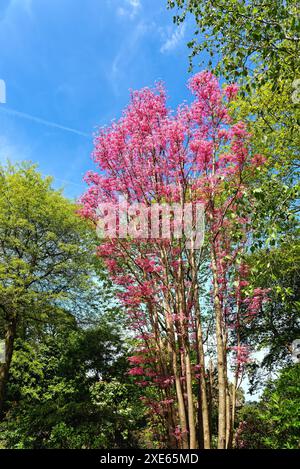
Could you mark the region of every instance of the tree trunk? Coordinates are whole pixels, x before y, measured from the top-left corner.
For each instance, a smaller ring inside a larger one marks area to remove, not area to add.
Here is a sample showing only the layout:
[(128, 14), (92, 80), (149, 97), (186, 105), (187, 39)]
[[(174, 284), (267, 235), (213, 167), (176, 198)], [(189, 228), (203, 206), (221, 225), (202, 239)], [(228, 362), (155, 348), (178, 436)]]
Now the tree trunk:
[(0, 418), (4, 417), (3, 416), (3, 412), (5, 399), (6, 388), (8, 380), (10, 367), (13, 351), (16, 332), (16, 320), (14, 317), (8, 324), (6, 328), (5, 335), (5, 363), (0, 364)]
[(231, 416), (231, 426), (229, 438), (228, 448), (230, 449), (233, 447), (234, 427), (235, 420), (236, 404), (236, 400), (237, 380), (237, 375), (236, 373), (235, 380), (235, 381), (232, 388), (232, 394), (231, 401), (232, 399)]
[(198, 404), (198, 425), (201, 429), (199, 427), (199, 448), (204, 447), (204, 449), (210, 449), (211, 440), (210, 433), (209, 411), (205, 375), (205, 358), (203, 344), (203, 337), (201, 321), (201, 314), (199, 302), (198, 271), (197, 273), (194, 245), (194, 238), (191, 239), (191, 259), (192, 275), (194, 286), (194, 298), (195, 318), (197, 353), (198, 363), (200, 366), (200, 374)]
[(215, 254), (216, 253), (212, 252), (212, 261), (213, 283), (214, 303), (216, 323), (217, 354), (218, 387), (218, 449), (226, 449), (226, 390), (227, 384), (226, 379), (224, 342), (223, 338), (222, 309), (219, 296), (217, 269)]
[(209, 424), (209, 428), (212, 429), (213, 425), (212, 417), (213, 415), (213, 401), (214, 381), (214, 369), (212, 360), (210, 358), (209, 363), (209, 371), (208, 369), (209, 374), (209, 378), (208, 395), (208, 404)]
[(196, 427), (195, 422), (195, 417), (193, 397), (192, 382), (192, 378), (190, 358), (190, 353), (189, 349), (186, 344), (184, 352), (185, 353), (186, 375), (187, 396), (188, 404), (188, 412), (189, 434), (189, 442), (190, 440), (189, 449), (197, 449)]
[[(180, 443), (182, 449), (189, 449), (188, 431), (187, 424), (185, 403), (181, 380), (181, 370), (182, 362), (180, 353), (180, 364), (177, 363), (177, 353), (176, 340), (174, 328), (174, 324), (171, 313), (172, 309), (172, 302), (170, 298), (170, 292), (169, 289), (164, 299), (165, 317), (166, 327), (168, 334), (168, 347), (172, 365), (173, 373), (175, 380), (175, 385), (178, 409), (178, 415), (180, 428), (182, 435)], [(167, 283), (168, 281), (168, 276), (166, 254), (164, 250), (161, 250), (161, 256), (164, 261), (164, 272)]]
[(175, 379), (176, 392), (177, 396), (178, 409), (179, 419), (182, 435), (182, 443), (183, 449), (189, 449), (188, 437), (186, 417), (185, 410), (185, 406), (184, 399), (182, 391), (180, 376), (179, 370), (178, 370), (176, 353), (177, 352), (173, 351), (173, 367)]
[(227, 386), (226, 399), (226, 449), (229, 449), (230, 447), (230, 439), (232, 431), (231, 432), (232, 427), (231, 416), (232, 418), (231, 411), (231, 400), (230, 393), (228, 388)]
[(205, 361), (203, 345), (203, 337), (201, 324), (200, 313), (199, 309), (198, 298), (197, 299), (197, 315), (196, 319), (197, 335), (197, 346), (198, 362), (201, 366), (200, 373), (200, 389), (201, 395), (200, 400), (201, 404), (202, 418), (201, 418), (203, 429), (203, 439), (204, 449), (210, 449), (211, 442), (210, 431), (209, 413), (207, 393), (206, 383), (205, 376)]

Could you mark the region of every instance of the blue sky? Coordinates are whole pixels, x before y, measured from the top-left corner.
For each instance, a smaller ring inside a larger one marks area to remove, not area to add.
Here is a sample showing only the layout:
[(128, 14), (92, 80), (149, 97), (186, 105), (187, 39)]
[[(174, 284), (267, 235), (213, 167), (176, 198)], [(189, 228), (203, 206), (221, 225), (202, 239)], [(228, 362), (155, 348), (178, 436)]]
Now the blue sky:
[(30, 160), (38, 164), (42, 173), (54, 176), (56, 187), (64, 186), (66, 196), (78, 197), (86, 187), (81, 180), (86, 170), (93, 168), (91, 159), (92, 135), (97, 126), (109, 124), (113, 118), (118, 118), (128, 101), (129, 90), (153, 85), (156, 80), (163, 80), (168, 90), (170, 106), (174, 107), (190, 95), (186, 87), (188, 63), (188, 51), (186, 44), (192, 35), (192, 27), (188, 24), (178, 28), (172, 21), (172, 12), (166, 9), (167, 0), (0, 0), (0, 78), (6, 83), (6, 104), (0, 104), (0, 163), (8, 157), (11, 161)]

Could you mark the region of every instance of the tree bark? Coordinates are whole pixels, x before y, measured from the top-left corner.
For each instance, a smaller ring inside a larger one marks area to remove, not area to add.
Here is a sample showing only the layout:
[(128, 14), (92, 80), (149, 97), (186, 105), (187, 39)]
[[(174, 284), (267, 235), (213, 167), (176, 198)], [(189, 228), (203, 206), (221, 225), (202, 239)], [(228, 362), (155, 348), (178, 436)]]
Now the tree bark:
[(213, 404), (214, 384), (214, 368), (212, 360), (210, 358), (209, 363), (209, 367), (208, 371), (209, 375), (208, 396), (208, 404), (209, 424), (209, 428), (212, 429), (213, 424), (212, 420), (213, 410)]
[(6, 389), (9, 376), (9, 371), (13, 353), (15, 337), (16, 333), (16, 319), (14, 318), (8, 322), (5, 333), (5, 363), (0, 364), (0, 420), (3, 416), (3, 414), (5, 399)]
[(210, 430), (209, 413), (206, 382), (205, 377), (205, 358), (203, 344), (203, 337), (201, 319), (201, 314), (199, 300), (198, 272), (197, 270), (194, 243), (194, 239), (192, 236), (191, 243), (191, 262), (194, 296), (195, 322), (198, 364), (200, 365), (200, 373), (198, 403), (198, 424), (199, 442), (198, 444), (199, 448), (210, 449), (211, 441)]
[(232, 403), (231, 408), (231, 425), (229, 438), (228, 447), (230, 450), (233, 446), (234, 430), (235, 417), (236, 409), (236, 402), (237, 384), (238, 376), (236, 371), (235, 379), (234, 383), (232, 387), (232, 394), (231, 399)]
[(226, 449), (226, 390), (227, 384), (226, 380), (224, 340), (223, 339), (222, 309), (219, 296), (219, 292), (216, 260), (214, 251), (212, 246), (212, 256), (211, 254), (212, 261), (213, 283), (214, 306), (215, 310), (216, 326), (217, 354), (218, 387), (218, 449)]
[(227, 386), (226, 397), (226, 449), (229, 449), (230, 447), (230, 441), (232, 425), (231, 418), (232, 417), (231, 410), (231, 398), (230, 393), (228, 388)]
[(202, 417), (201, 418), (203, 430), (203, 441), (204, 449), (210, 449), (211, 443), (210, 429), (209, 414), (208, 401), (206, 384), (205, 375), (205, 359), (203, 345), (203, 338), (201, 322), (200, 313), (198, 294), (197, 293), (196, 306), (196, 317), (197, 339), (197, 348), (198, 362), (201, 366), (200, 373), (200, 391), (201, 395), (200, 397)]
[(176, 353), (177, 352), (173, 351), (173, 367), (175, 379), (175, 383), (177, 399), (178, 407), (179, 420), (182, 434), (182, 443), (183, 449), (189, 449), (188, 437), (186, 417), (185, 410), (185, 406), (184, 399), (182, 391), (180, 376), (179, 370), (178, 370)]
[(196, 427), (195, 422), (195, 417), (193, 397), (192, 382), (192, 378), (190, 358), (190, 353), (189, 349), (186, 344), (184, 352), (185, 353), (186, 375), (187, 394), (188, 406), (188, 411), (189, 433), (189, 442), (190, 440), (189, 447), (191, 449), (197, 449)]

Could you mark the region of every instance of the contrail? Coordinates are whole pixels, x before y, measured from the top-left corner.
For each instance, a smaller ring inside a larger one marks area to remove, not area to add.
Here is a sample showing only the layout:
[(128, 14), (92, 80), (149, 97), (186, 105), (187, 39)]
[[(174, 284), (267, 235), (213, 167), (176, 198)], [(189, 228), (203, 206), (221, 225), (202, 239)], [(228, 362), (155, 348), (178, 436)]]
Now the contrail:
[(13, 115), (17, 117), (24, 118), (31, 121), (51, 127), (52, 127), (65, 131), (71, 132), (78, 135), (88, 138), (92, 138), (90, 137), (92, 136), (84, 132), (71, 128), (52, 122), (46, 120), (38, 117), (33, 116), (29, 114), (18, 111), (5, 107), (0, 106), (0, 110), (1, 110), (8, 114)]

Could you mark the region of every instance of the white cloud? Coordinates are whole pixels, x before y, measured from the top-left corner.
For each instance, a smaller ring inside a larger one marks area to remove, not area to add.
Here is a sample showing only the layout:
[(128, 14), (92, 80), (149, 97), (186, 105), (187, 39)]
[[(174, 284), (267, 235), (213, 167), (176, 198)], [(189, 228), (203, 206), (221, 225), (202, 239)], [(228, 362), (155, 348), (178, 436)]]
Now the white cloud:
[(119, 86), (122, 82), (125, 74), (128, 74), (128, 70), (131, 63), (134, 59), (140, 46), (140, 41), (144, 34), (151, 29), (151, 25), (141, 21), (131, 30), (131, 34), (129, 34), (121, 46), (112, 63), (111, 69), (109, 75), (109, 80), (112, 85), (115, 96), (119, 96), (120, 92)]
[(6, 85), (4, 80), (0, 79), (0, 104), (5, 104), (6, 102)]
[(26, 12), (30, 17), (32, 14), (32, 6), (33, 0), (13, 0), (13, 2), (17, 8), (18, 7), (21, 6)]
[(118, 7), (117, 12), (118, 16), (122, 17), (126, 17), (131, 19), (135, 18), (141, 8), (141, 0), (121, 0), (121, 5)]
[(6, 7), (2, 10), (1, 15), (1, 21), (0, 22), (2, 26), (6, 23), (9, 23), (13, 21), (14, 15), (16, 13), (20, 11), (20, 9), (30, 18), (32, 19), (33, 15), (32, 7), (33, 5), (33, 0), (10, 0)]
[(182, 24), (174, 31), (170, 34), (169, 35), (162, 45), (159, 52), (163, 53), (171, 51), (175, 49), (180, 43), (184, 37), (185, 33), (185, 24)]
[(12, 163), (14, 163), (22, 159), (29, 159), (28, 157), (29, 155), (28, 150), (23, 147), (25, 146), (21, 146), (17, 144), (13, 143), (4, 135), (0, 135), (0, 164), (6, 164), (8, 160)]
[(123, 7), (119, 7), (117, 10), (118, 17), (119, 16), (126, 16), (127, 14), (127, 12)]
[(141, 1), (139, 0), (127, 0), (128, 2), (132, 7), (132, 8), (136, 9), (140, 8), (141, 4)]

